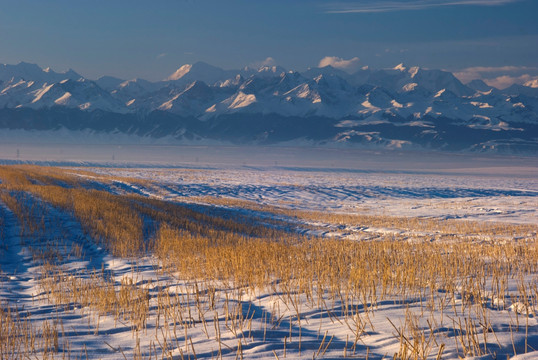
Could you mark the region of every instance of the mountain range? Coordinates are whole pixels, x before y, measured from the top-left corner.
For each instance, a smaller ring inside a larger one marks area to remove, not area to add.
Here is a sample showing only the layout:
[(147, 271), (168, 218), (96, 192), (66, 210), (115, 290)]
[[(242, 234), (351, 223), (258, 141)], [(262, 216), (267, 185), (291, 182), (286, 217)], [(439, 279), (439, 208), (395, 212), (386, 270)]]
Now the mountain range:
[(256, 69), (225, 70), (202, 62), (182, 66), (163, 81), (153, 82), (141, 79), (126, 80), (107, 76), (92, 81), (71, 70), (61, 73), (23, 62), (16, 65), (0, 65), (0, 131), (15, 130), (64, 134), (68, 132), (92, 136), (101, 134), (129, 136), (134, 142), (141, 138), (156, 143), (202, 143), (206, 142), (239, 144), (343, 146), (424, 149), (455, 151), (484, 151), (538, 154), (538, 85), (536, 81), (499, 90), (477, 79), (464, 85), (451, 72), (399, 65), (391, 69), (372, 69), (365, 67), (351, 74), (332, 67), (312, 68), (302, 72), (290, 71), (278, 66), (266, 66)]

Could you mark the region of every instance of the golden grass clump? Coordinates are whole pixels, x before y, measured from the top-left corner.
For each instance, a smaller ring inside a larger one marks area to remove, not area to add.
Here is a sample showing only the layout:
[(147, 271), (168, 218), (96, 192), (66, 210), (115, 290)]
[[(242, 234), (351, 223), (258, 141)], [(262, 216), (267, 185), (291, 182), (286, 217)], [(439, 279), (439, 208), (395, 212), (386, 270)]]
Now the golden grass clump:
[[(142, 232), (142, 220), (139, 214), (117, 196), (104, 191), (94, 190), (88, 190), (81, 186), (79, 179), (62, 173), (56, 174), (51, 169), (36, 167), (0, 167), (0, 177), (4, 180), (0, 186), (0, 195), (2, 200), (20, 219), (24, 227), (33, 225), (26, 214), (29, 212), (23, 210), (24, 200), (20, 202), (9, 193), (15, 192), (36, 196), (50, 204), (73, 213), (80, 222), (82, 226), (98, 243), (103, 245), (116, 256), (133, 256), (140, 255), (144, 248)], [(57, 181), (79, 187), (64, 187), (56, 185)]]
[(42, 267), (42, 275), (40, 281), (40, 286), (43, 295), (50, 301), (69, 310), (87, 308), (92, 311), (96, 311), (99, 316), (112, 315), (116, 321), (121, 320), (131, 322), (133, 329), (140, 330), (145, 328), (149, 310), (149, 285), (139, 285), (133, 277), (125, 277), (117, 281), (113, 278), (107, 277), (102, 273), (97, 272), (87, 273), (73, 273), (67, 272), (56, 266), (46, 265)]
[(27, 358), (40, 356), (43, 359), (51, 359), (61, 350), (69, 353), (69, 343), (66, 341), (59, 342), (63, 334), (59, 328), (60, 325), (54, 321), (45, 321), (39, 326), (35, 326), (29, 317), (29, 314), (22, 312), (16, 308), (12, 308), (3, 303), (0, 306), (0, 359), (11, 360)]

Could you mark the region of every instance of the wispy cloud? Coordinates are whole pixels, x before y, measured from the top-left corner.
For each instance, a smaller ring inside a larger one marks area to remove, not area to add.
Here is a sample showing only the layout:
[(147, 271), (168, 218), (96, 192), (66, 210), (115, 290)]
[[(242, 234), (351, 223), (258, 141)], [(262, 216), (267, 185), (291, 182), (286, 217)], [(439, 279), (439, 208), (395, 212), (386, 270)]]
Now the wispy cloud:
[(475, 6), (491, 6), (502, 5), (519, 1), (522, 0), (408, 0), (395, 1), (377, 0), (365, 0), (367, 1), (355, 2), (341, 2), (331, 4), (326, 12), (329, 13), (339, 14), (348, 13), (374, 13), (389, 12), (409, 10), (419, 10), (437, 7), (474, 5)]
[(530, 70), (538, 70), (538, 68), (536, 67), (520, 66), (509, 66), (493, 67), (489, 67), (479, 66), (477, 67), (473, 67), (465, 68), (464, 71), (469, 72), (482, 73), (487, 72), (485, 73), (500, 72), (514, 72)]
[(495, 78), (491, 79), (484, 79), (484, 82), (490, 86), (496, 87), (498, 89), (504, 89), (514, 84), (524, 84), (533, 80), (538, 79), (538, 77), (533, 77), (528, 74), (524, 74), (516, 77), (507, 75), (499, 76)]
[(159, 59), (163, 58), (167, 56), (167, 53), (163, 53), (159, 54), (155, 57), (158, 59)]
[(276, 63), (275, 59), (271, 57), (267, 57), (267, 58), (259, 63), (261, 67), (262, 66), (271, 66), (276, 65)]
[(490, 79), (484, 79), (484, 82), (491, 86), (495, 87), (499, 89), (503, 89), (508, 87), (514, 84), (523, 84), (528, 86), (535, 87), (530, 84), (538, 82), (538, 76), (532, 76), (529, 74), (524, 74), (516, 77), (513, 76), (505, 75)]
[(480, 66), (476, 67), (470, 67), (454, 72), (454, 75), (465, 84), (475, 79), (481, 79), (489, 85), (501, 89), (508, 87), (514, 84), (524, 84), (534, 80), (538, 79), (538, 67), (518, 66), (485, 67), (484, 67)]
[(256, 69), (262, 67), (268, 66), (272, 66), (276, 65), (276, 62), (274, 58), (272, 57), (267, 57), (266, 59), (259, 61), (254, 62), (249, 65), (251, 67)]
[(353, 71), (358, 68), (360, 59), (357, 57), (352, 58), (348, 60), (333, 56), (327, 56), (322, 58), (319, 63), (319, 67), (331, 66), (335, 68), (347, 71)]

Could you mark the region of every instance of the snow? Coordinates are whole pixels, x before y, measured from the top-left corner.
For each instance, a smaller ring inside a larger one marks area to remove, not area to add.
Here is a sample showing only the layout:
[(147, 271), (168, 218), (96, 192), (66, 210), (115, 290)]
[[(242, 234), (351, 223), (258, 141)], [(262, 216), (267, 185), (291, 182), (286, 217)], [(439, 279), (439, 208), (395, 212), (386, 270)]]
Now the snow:
[[(409, 121), (411, 122), (402, 123), (401, 126), (406, 126), (419, 127), (434, 128), (434, 126), (432, 124), (425, 121)], [(419, 115), (418, 117), (420, 117)]]
[(365, 113), (376, 112), (381, 111), (381, 109), (371, 104), (369, 100), (366, 100), (360, 104), (367, 110), (361, 110), (361, 113)]
[(424, 113), (425, 115), (428, 114), (437, 115), (437, 116), (442, 114), (439, 112), (434, 111), (432, 106), (428, 106), (430, 107), (427, 107)]
[(438, 91), (434, 96), (434, 98), (438, 98), (441, 97), (442, 94), (445, 93), (446, 89), (442, 89)]
[[(179, 195), (187, 197), (213, 196), (253, 201), (266, 205), (280, 206), (285, 203), (295, 209), (348, 213), (349, 212), (366, 211), (373, 214), (402, 215), (417, 217), (424, 216), (442, 219), (451, 218), (457, 219), (519, 223), (538, 223), (538, 181), (517, 168), (479, 168), (439, 170), (426, 174), (367, 172), (340, 169), (326, 170), (295, 167), (274, 168), (257, 166), (253, 169), (233, 167), (229, 169), (222, 165), (215, 168), (180, 170), (141, 169), (135, 171), (104, 168), (96, 170), (100, 174), (119, 176), (134, 176), (144, 179), (158, 179), (163, 185), (152, 190), (165, 198), (175, 198)], [(512, 174), (510, 178), (491, 174), (502, 174)], [(472, 171), (476, 171), (484, 175), (472, 175)], [(402, 143), (393, 143), (394, 147), (402, 146)]]
[(406, 84), (402, 87), (403, 91), (408, 92), (412, 91), (419, 85), (416, 83), (410, 83)]
[(398, 108), (403, 108), (403, 105), (399, 103), (395, 100), (391, 100), (391, 103), (393, 107)]
[(207, 108), (205, 112), (207, 113), (211, 113), (216, 112), (216, 104), (213, 104), (213, 105), (208, 108)]
[(396, 140), (392, 139), (387, 146), (388, 149), (400, 149), (407, 145), (409, 146), (412, 145), (411, 142), (403, 140)]
[(237, 109), (247, 107), (257, 102), (256, 96), (253, 94), (246, 94), (240, 91), (228, 107), (230, 109)]
[(4, 88), (1, 92), (2, 93), (7, 93), (11, 90), (21, 86), (22, 85), (26, 84), (27, 83), (23, 80), (19, 80), (18, 82), (10, 84), (10, 85)]
[(347, 128), (351, 128), (361, 124), (361, 121), (355, 120), (343, 120), (341, 121), (335, 125), (336, 127)]
[[(508, 157), (449, 156), (426, 154), (405, 159), (397, 152), (380, 155), (375, 152), (357, 152), (345, 150), (301, 152), (297, 147), (283, 150), (202, 146), (176, 149), (166, 146), (152, 146), (145, 149), (99, 145), (97, 149), (108, 154), (114, 149), (118, 158), (132, 156), (132, 161), (164, 161), (160, 167), (133, 167), (126, 163), (107, 163), (93, 155), (105, 167), (81, 168), (96, 174), (118, 176), (124, 178), (102, 187), (114, 193), (141, 193), (149, 197), (189, 203), (193, 206), (204, 203), (203, 198), (245, 200), (257, 205), (336, 214), (365, 214), (487, 222), (534, 225), (538, 223), (538, 167), (533, 159)], [(13, 213), (0, 202), (0, 216), (3, 221), (4, 247), (0, 247), (0, 300), (4, 309), (8, 304), (30, 314), (33, 325), (40, 325), (47, 321), (62, 325), (69, 339), (69, 347), (73, 358), (110, 359), (133, 358), (138, 340), (143, 354), (149, 354), (153, 342), (159, 359), (166, 356), (157, 344), (163, 340), (157, 322), (164, 330), (163, 319), (157, 320), (157, 292), (166, 290), (178, 295), (185, 307), (196, 302), (186, 295), (186, 288), (194, 288), (194, 281), (160, 272), (155, 258), (148, 256), (133, 260), (115, 257), (92, 242), (71, 213), (47, 206), (40, 214), (48, 230), (40, 236), (22, 238), (20, 225)], [(252, 319), (239, 336), (245, 358), (267, 359), (284, 358), (283, 345), (285, 335), (288, 347), (286, 358), (313, 358), (327, 331), (326, 344), (332, 339), (325, 355), (316, 358), (341, 358), (346, 344), (348, 357), (352, 357), (353, 324), (348, 327), (339, 315), (343, 305), (338, 299), (321, 298), (327, 309), (315, 307), (305, 296), (298, 296), (291, 302), (267, 288), (251, 292), (242, 292), (241, 299), (228, 304), (242, 306), (243, 314)], [(70, 256), (62, 266), (71, 279), (94, 269), (103, 269), (114, 277), (116, 286), (123, 280), (130, 279), (149, 290), (150, 312), (147, 331), (132, 330), (129, 322), (76, 304), (56, 308), (44, 296), (38, 280), (44, 275), (25, 243), (36, 249), (46, 249), (46, 241), (57, 241), (61, 236), (64, 249), (78, 243), (86, 256)], [(376, 304), (362, 304), (357, 320), (367, 324), (356, 348), (355, 358), (386, 358), (391, 358), (398, 349), (400, 340), (387, 319), (399, 328), (410, 315), (419, 317), (430, 295), (426, 290), (424, 299), (411, 297), (403, 301), (388, 296)], [(488, 346), (506, 357), (514, 355), (512, 347), (519, 353), (513, 359), (534, 359), (537, 352), (524, 354), (526, 327), (528, 342), (534, 348), (538, 343), (538, 322), (535, 315), (527, 316), (527, 308), (520, 300), (508, 297), (501, 299), (486, 293), (479, 301), (485, 301), (494, 333), (488, 333)], [(385, 234), (407, 236), (411, 240), (418, 234), (411, 229), (395, 229), (293, 219), (267, 211), (219, 205), (213, 209), (228, 215), (264, 216), (269, 220), (285, 220), (290, 229), (310, 229), (307, 234), (361, 241)], [(192, 325), (184, 328), (181, 324), (170, 344), (170, 355), (175, 359), (194, 357), (193, 347), (198, 359), (215, 358), (220, 345), (215, 340), (214, 314), (207, 310), (206, 329), (194, 309)], [(446, 300), (452, 302), (445, 312), (436, 309), (427, 320), (437, 322), (437, 339), (446, 345), (443, 357), (456, 358), (458, 342), (451, 318), (455, 318), (453, 310), (465, 309), (463, 287), (459, 287), (454, 299), (443, 298), (443, 289), (431, 294), (437, 301)], [(221, 319), (223, 358), (236, 358), (238, 339), (224, 324), (225, 300), (236, 292), (216, 285), (216, 309)], [(41, 149), (40, 156), (59, 160), (59, 148)], [(73, 145), (63, 159), (76, 158), (81, 150)], [(515, 293), (519, 284), (516, 280), (507, 282), (508, 291)], [(60, 342), (58, 358), (67, 353), (66, 343)], [(293, 317), (294, 305), (301, 314), (301, 326)], [(8, 147), (0, 143), (0, 157), (5, 158)], [(205, 290), (203, 278), (196, 281), (202, 295)], [(138, 184), (135, 179), (151, 180), (151, 186)], [(534, 285), (537, 277), (527, 277), (524, 281)], [(371, 308), (367, 321), (363, 305)], [(420, 329), (429, 329), (424, 317)], [(300, 356), (297, 342), (300, 335), (302, 343)], [(520, 328), (512, 332), (517, 318)], [(21, 146), (23, 155), (31, 150)], [(395, 141), (394, 147), (406, 145)], [(353, 124), (343, 121), (344, 128)], [(433, 240), (437, 235), (427, 233)]]
[(180, 79), (187, 74), (191, 70), (192, 66), (193, 65), (187, 64), (186, 64), (182, 66), (166, 79), (167, 80), (178, 80)]
[(171, 110), (173, 106), (174, 102), (174, 101), (178, 99), (180, 95), (178, 94), (158, 107), (159, 110)]
[(413, 67), (411, 67), (408, 71), (412, 79), (413, 78), (414, 78), (420, 69), (419, 67), (415, 66)]
[[(151, 82), (140, 79), (126, 81), (110, 77), (102, 77), (94, 82), (84, 78), (71, 70), (64, 73), (57, 73), (49, 69), (44, 70), (34, 64), (0, 65), (0, 108), (15, 108), (48, 109), (55, 106), (63, 106), (87, 111), (100, 110), (121, 114), (130, 113), (143, 115), (159, 110), (202, 120), (239, 113), (253, 114), (272, 114), (289, 117), (324, 117), (337, 120), (353, 117), (368, 118), (374, 113), (390, 113), (396, 118), (408, 118), (414, 114), (442, 116), (456, 123), (472, 122), (474, 115), (501, 119), (509, 125), (517, 122), (536, 123), (536, 103), (535, 82), (501, 91), (490, 87), (488, 91), (472, 90), (476, 87), (485, 90), (476, 84), (463, 85), (450, 72), (399, 65), (392, 69), (363, 69), (354, 74), (348, 74), (333, 68), (315, 68), (302, 72), (289, 71), (277, 66), (268, 66), (257, 69), (225, 70), (200, 62), (181, 66), (164, 82)], [(72, 94), (69, 101), (60, 100), (66, 93)]]
[(530, 80), (524, 83), (523, 85), (529, 87), (534, 88), (538, 88), (538, 79), (532, 79), (534, 80)]
[(82, 110), (87, 110), (91, 108), (92, 107), (92, 103), (90, 102), (85, 102), (87, 103), (80, 104), (79, 107)]
[(60, 105), (64, 105), (68, 103), (72, 95), (68, 92), (65, 92), (63, 95), (55, 100), (54, 103)]
[(49, 84), (51, 85), (44, 84), (42, 88), (36, 92), (36, 96), (35, 97), (33, 101), (32, 99), (32, 103), (34, 103), (40, 100), (43, 96), (45, 94), (55, 85), (53, 84)]
[(402, 71), (402, 72), (406, 70), (406, 68), (403, 63), (401, 63), (399, 64), (393, 68), (393, 70), (397, 70)]
[(481, 102), (470, 102), (472, 105), (478, 107), (482, 109), (493, 108), (490, 104)]

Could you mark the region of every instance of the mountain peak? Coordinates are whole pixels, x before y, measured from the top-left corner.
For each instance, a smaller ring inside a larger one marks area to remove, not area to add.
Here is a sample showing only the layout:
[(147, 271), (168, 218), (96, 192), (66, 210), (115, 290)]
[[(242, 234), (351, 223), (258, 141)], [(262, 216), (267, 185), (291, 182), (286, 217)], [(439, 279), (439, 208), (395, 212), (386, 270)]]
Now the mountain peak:
[(492, 89), (492, 87), (488, 85), (483, 81), (479, 79), (475, 79), (470, 82), (466, 84), (466, 85), (474, 90), (481, 91), (488, 91)]
[(394, 70), (398, 70), (404, 72), (402, 71), (406, 71), (407, 68), (406, 67), (404, 64), (405, 63), (401, 63), (397, 65), (392, 69)]
[(44, 71), (41, 67), (36, 64), (21, 61), (16, 65), (15, 66), (21, 73), (25, 73), (31, 75), (44, 72)]
[(285, 74), (286, 70), (282, 67), (280, 66), (276, 66), (272, 65), (274, 66), (263, 66), (258, 69), (258, 73), (269, 73), (277, 75), (279, 75), (284, 72)]
[[(311, 68), (302, 72), (287, 71), (280, 66), (267, 66), (256, 69), (226, 70), (201, 62), (183, 65), (170, 76), (168, 82), (151, 82), (141, 79), (127, 80), (106, 76), (94, 80), (86, 80), (72, 70), (59, 73), (32, 64), (0, 65), (0, 111), (5, 123), (12, 120), (13, 128), (19, 128), (21, 116), (33, 120), (34, 129), (43, 129), (43, 123), (55, 125), (51, 129), (62, 129), (64, 117), (70, 126), (76, 123), (69, 114), (81, 117), (80, 126), (86, 126), (97, 114), (100, 120), (93, 130), (97, 132), (111, 130), (151, 137), (177, 133), (178, 126), (203, 138), (227, 141), (246, 139), (269, 139), (275, 141), (301, 139), (319, 139), (325, 141), (351, 133), (377, 133), (383, 138), (405, 141), (430, 148), (461, 150), (480, 145), (477, 141), (518, 138), (538, 150), (535, 130), (538, 119), (535, 106), (538, 96), (538, 80), (496, 91), (478, 79), (464, 86), (451, 72), (440, 70), (399, 65), (392, 69), (363, 69), (351, 74), (331, 66)], [(159, 119), (163, 122), (137, 127), (146, 116), (150, 122)], [(333, 124), (346, 118), (343, 126)], [(57, 123), (47, 120), (57, 118)]]
[(75, 76), (81, 77), (80, 74), (79, 74), (74, 70), (71, 68), (70, 68), (63, 74), (70, 75), (77, 75)]
[(408, 68), (408, 72), (410, 75), (412, 79), (418, 72), (419, 72), (420, 68), (421, 67), (415, 66)]
[(165, 80), (179, 80), (192, 71), (202, 71), (206, 69), (212, 69), (210, 70), (217, 69), (217, 68), (204, 62), (199, 61), (193, 64), (184, 64)]
[(196, 80), (194, 81), (186, 87), (185, 91), (187, 91), (197, 89), (208, 89), (209, 87), (205, 82), (198, 80)]
[(25, 61), (21, 61), (15, 66), (20, 67), (29, 68), (42, 70), (42, 68), (37, 65), (38, 64), (26, 62)]
[(184, 65), (183, 65), (171, 75), (168, 78), (164, 79), (169, 81), (172, 80), (178, 80), (185, 76), (188, 72), (189, 73), (192, 67), (192, 65), (190, 64), (186, 64)]
[(181, 80), (189, 82), (196, 80), (200, 80), (212, 85), (217, 81), (225, 79), (221, 79), (231, 74), (228, 73), (230, 72), (201, 61), (193, 64), (186, 64), (182, 66), (173, 74), (166, 79), (166, 81), (174, 81)]

